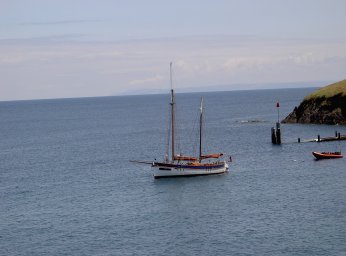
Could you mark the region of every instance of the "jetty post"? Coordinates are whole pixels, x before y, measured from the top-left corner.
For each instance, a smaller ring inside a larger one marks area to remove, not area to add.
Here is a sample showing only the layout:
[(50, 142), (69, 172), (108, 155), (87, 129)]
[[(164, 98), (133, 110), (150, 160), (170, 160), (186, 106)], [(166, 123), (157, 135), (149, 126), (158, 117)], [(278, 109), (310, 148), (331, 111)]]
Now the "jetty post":
[(281, 143), (281, 133), (280, 124), (278, 121), (276, 124), (276, 142), (277, 142), (276, 144), (280, 145)]
[(274, 127), (272, 127), (271, 130), (271, 136), (272, 144), (276, 144), (276, 140), (277, 142), (276, 137), (276, 131)]
[[(311, 142), (315, 142), (319, 143), (322, 142), (326, 142), (335, 141), (346, 140), (346, 135), (343, 135), (339, 132), (337, 132), (336, 136), (332, 135), (334, 136), (327, 137), (323, 137), (319, 134), (317, 134), (317, 139), (316, 137), (311, 139), (303, 140), (302, 141), (300, 137), (298, 137), (298, 143)], [(273, 128), (272, 128), (272, 129), (276, 130)]]
[(275, 128), (273, 127), (271, 128), (271, 132), (272, 144), (279, 145), (281, 145), (281, 136), (280, 119), (280, 112), (279, 114), (280, 105), (278, 101), (276, 104), (276, 106), (278, 114), (278, 119), (276, 123), (276, 127)]

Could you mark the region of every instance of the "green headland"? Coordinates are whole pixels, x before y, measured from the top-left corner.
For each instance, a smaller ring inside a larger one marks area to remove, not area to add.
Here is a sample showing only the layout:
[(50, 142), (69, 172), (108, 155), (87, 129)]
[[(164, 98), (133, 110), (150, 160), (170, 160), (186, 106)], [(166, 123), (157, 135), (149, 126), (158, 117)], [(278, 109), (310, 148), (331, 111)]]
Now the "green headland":
[(336, 83), (334, 83), (319, 89), (307, 96), (303, 100), (298, 107), (295, 107), (293, 111), (281, 122), (284, 123), (293, 123), (316, 124), (327, 124), (334, 125), (339, 124), (346, 125), (346, 79)]

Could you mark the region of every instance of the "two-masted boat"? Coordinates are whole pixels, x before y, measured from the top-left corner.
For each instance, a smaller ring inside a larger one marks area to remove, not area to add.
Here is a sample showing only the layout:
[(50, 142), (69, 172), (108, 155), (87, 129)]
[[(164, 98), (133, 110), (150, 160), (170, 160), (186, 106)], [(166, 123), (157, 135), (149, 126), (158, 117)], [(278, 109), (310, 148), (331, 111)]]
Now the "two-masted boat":
[[(171, 87), (170, 96), (171, 94), (170, 107), (171, 112), (170, 115), (170, 124), (171, 124), (169, 137), (168, 141), (172, 142), (171, 143), (171, 158), (167, 154), (164, 161), (160, 162), (154, 161), (152, 164), (152, 169), (154, 172), (154, 178), (174, 177), (195, 176), (219, 174), (225, 173), (228, 169), (228, 163), (223, 159), (224, 153), (203, 154), (202, 137), (203, 109), (203, 97), (201, 100), (199, 120), (199, 156), (187, 156), (179, 154), (176, 154), (175, 149), (175, 96), (172, 84), (172, 62), (170, 65), (170, 79)], [(207, 162), (205, 161), (210, 160)]]

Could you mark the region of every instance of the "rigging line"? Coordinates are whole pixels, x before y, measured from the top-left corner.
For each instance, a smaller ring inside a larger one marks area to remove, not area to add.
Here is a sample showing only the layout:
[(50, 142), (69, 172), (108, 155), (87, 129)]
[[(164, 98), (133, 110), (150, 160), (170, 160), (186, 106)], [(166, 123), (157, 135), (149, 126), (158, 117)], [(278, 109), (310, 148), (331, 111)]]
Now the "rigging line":
[(171, 156), (172, 162), (174, 162), (175, 150), (175, 94), (173, 89), (172, 76), (172, 62), (170, 62), (170, 75), (171, 93), (171, 104), (170, 102), (171, 108), (171, 132), (172, 140), (171, 138), (172, 144), (172, 151)]
[(169, 89), (173, 90), (173, 73), (172, 66), (172, 62), (170, 62), (170, 86), (171, 88)]
[[(175, 122), (176, 131), (175, 136), (177, 151), (180, 154), (182, 154), (181, 141), (182, 136), (181, 134), (183, 129), (182, 128), (182, 123), (180, 122)], [(175, 104), (175, 120), (180, 120), (179, 118), (180, 114), (179, 116), (180, 111), (177, 110), (182, 108), (180, 106), (179, 104)]]
[(207, 128), (206, 124), (207, 120), (206, 115), (207, 117), (206, 113), (206, 109), (205, 104), (203, 104), (203, 108), (202, 125), (202, 138), (204, 142), (203, 145), (204, 152), (209, 152), (210, 148), (210, 147), (207, 146), (210, 144), (206, 143), (207, 141), (207, 135), (208, 133), (206, 131), (206, 126)]
[[(176, 148), (175, 153), (176, 155), (177, 153), (181, 154), (181, 131), (182, 131), (181, 126), (181, 122), (177, 122), (178, 119), (179, 121), (179, 112), (178, 110), (180, 105), (178, 103), (177, 105), (177, 100), (174, 91), (174, 121), (175, 119), (174, 126), (175, 126), (174, 130), (175, 130), (174, 134), (175, 148)], [(170, 66), (170, 80), (171, 90), (173, 90), (173, 84), (175, 85), (176, 83), (175, 74), (172, 63), (171, 61)]]
[[(172, 122), (171, 118), (168, 118), (167, 123), (168, 127), (167, 128), (167, 145), (165, 159), (167, 162), (169, 158), (169, 152), (171, 136), (171, 122)], [(167, 113), (171, 112), (170, 111), (169, 108), (169, 104), (167, 104)], [(170, 115), (165, 115), (168, 116)], [(170, 95), (169, 96), (170, 98)]]
[(165, 161), (169, 162), (169, 156), (170, 142), (172, 142), (172, 160), (174, 157), (173, 158), (174, 151), (174, 144), (173, 146), (174, 140), (173, 132), (174, 132), (172, 125), (173, 126), (172, 121), (173, 123), (173, 111), (174, 105), (173, 107), (174, 101), (174, 96), (172, 78), (172, 62), (170, 62), (170, 83), (169, 85), (170, 89), (170, 93), (168, 95), (170, 104), (167, 104), (167, 114), (166, 116), (168, 117), (167, 122), (168, 125), (167, 130), (167, 142), (166, 140), (167, 145), (165, 159)]
[(194, 149), (193, 147), (194, 155), (198, 156), (197, 155), (199, 140), (199, 130), (198, 126), (199, 122), (199, 114), (200, 113), (196, 112), (196, 118), (195, 116), (196, 121), (194, 129), (194, 139), (195, 137), (194, 144)]
[(201, 159), (202, 153), (202, 135), (203, 131), (202, 127), (203, 121), (203, 97), (201, 98), (200, 113), (200, 127), (199, 136), (200, 134), (199, 139), (199, 162), (201, 162), (202, 158)]
[(210, 143), (208, 143), (208, 138), (210, 138), (211, 137), (206, 135), (210, 135), (210, 133), (205, 131), (207, 128), (207, 122), (208, 116), (207, 111), (208, 113), (208, 107), (207, 109), (205, 105), (203, 102), (203, 107), (202, 124), (202, 132), (203, 148), (203, 152), (210, 152)]
[(191, 129), (189, 136), (190, 134), (189, 138), (191, 138), (193, 143), (192, 144), (192, 150), (191, 148), (193, 155), (197, 155), (197, 149), (198, 139), (196, 135), (198, 130), (197, 129), (197, 122), (199, 115), (200, 114), (196, 113), (195, 116), (193, 124), (192, 131)]

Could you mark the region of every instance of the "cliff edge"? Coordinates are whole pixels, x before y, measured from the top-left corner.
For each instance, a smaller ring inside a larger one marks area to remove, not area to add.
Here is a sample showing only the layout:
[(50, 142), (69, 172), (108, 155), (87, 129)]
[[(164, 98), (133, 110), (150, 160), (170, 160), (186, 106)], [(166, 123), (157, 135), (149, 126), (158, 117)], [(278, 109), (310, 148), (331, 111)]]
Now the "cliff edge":
[(346, 125), (346, 79), (341, 81), (324, 87), (316, 91), (305, 97), (298, 107), (295, 107), (293, 111), (281, 122), (283, 123), (292, 123), (315, 124), (328, 124), (332, 125), (339, 124)]

